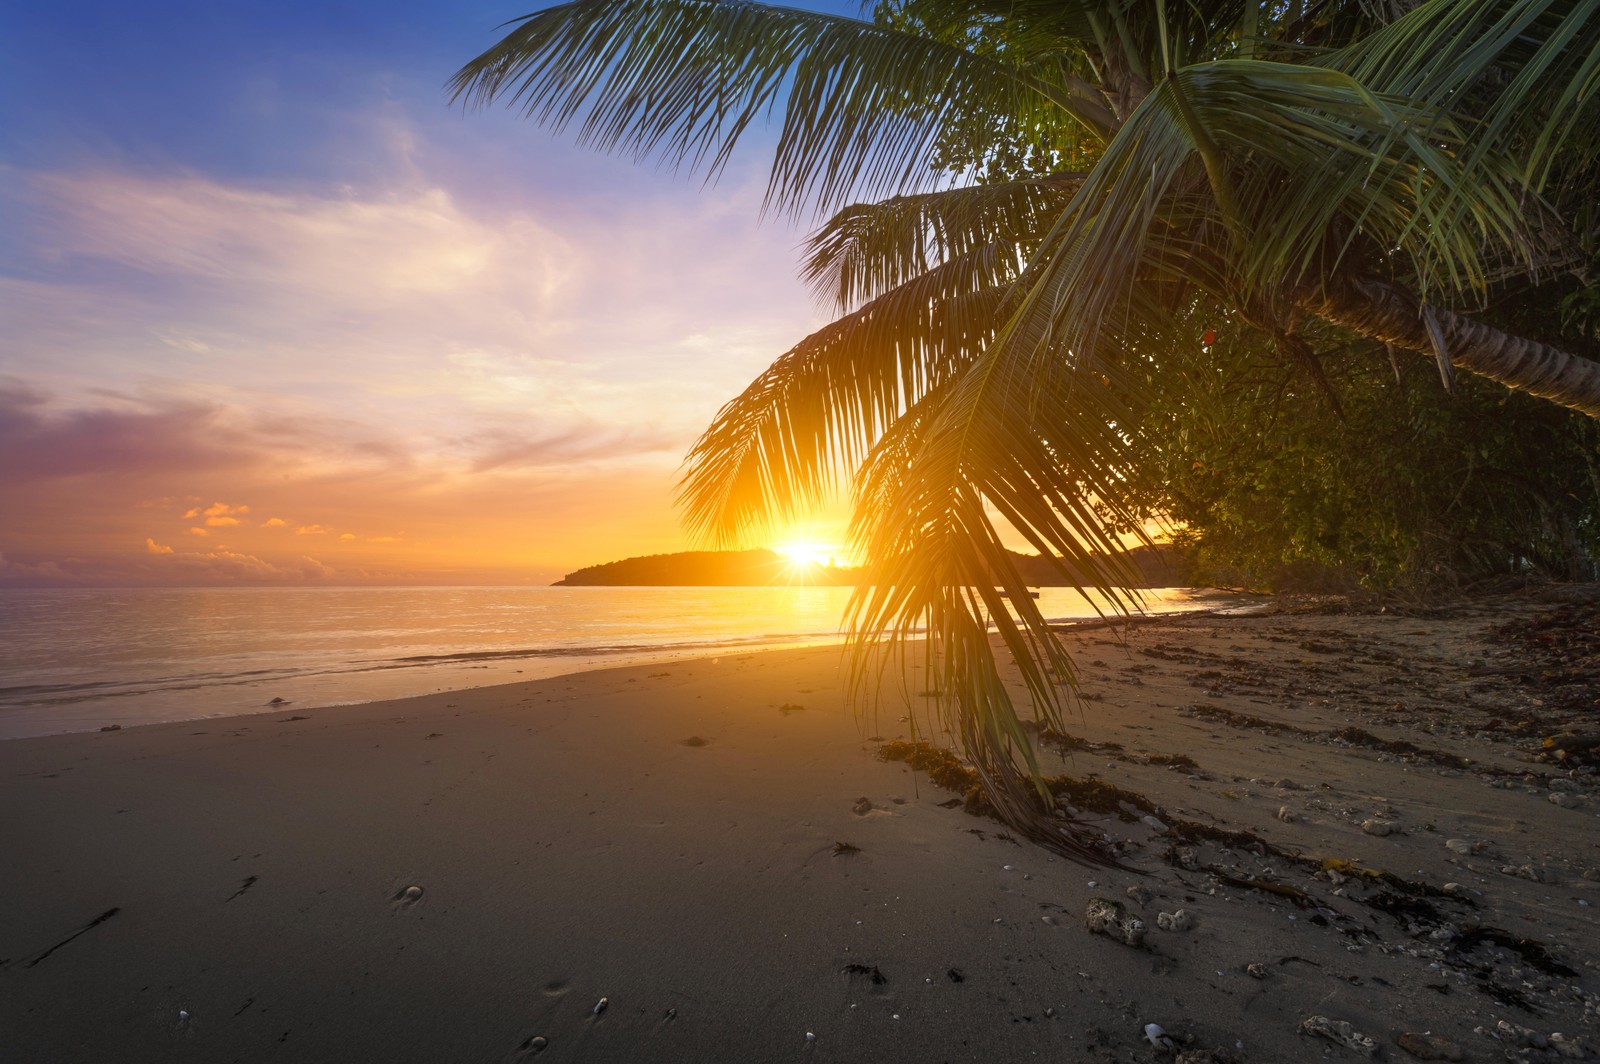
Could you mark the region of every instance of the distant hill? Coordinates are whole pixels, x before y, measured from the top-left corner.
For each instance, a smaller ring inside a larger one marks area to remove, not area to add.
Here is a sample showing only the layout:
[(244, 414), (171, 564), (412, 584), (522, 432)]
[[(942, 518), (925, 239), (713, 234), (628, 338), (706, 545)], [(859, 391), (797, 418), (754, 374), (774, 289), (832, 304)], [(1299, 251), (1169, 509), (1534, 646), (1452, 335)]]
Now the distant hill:
[(816, 565), (798, 566), (789, 559), (770, 550), (759, 549), (744, 551), (701, 551), (634, 557), (581, 569), (565, 576), (553, 586), (718, 586), (835, 585), (855, 583), (853, 571)]
[[(556, 581), (554, 586), (692, 586), (851, 585), (857, 582), (858, 569), (817, 565), (799, 565), (769, 549), (741, 551), (698, 551), (634, 557), (577, 570)], [(1169, 548), (1136, 548), (1128, 559), (1138, 579), (1130, 586), (1141, 587), (1173, 586), (1180, 579)], [(1035, 586), (1070, 586), (1043, 557), (1012, 553), (1026, 583)]]

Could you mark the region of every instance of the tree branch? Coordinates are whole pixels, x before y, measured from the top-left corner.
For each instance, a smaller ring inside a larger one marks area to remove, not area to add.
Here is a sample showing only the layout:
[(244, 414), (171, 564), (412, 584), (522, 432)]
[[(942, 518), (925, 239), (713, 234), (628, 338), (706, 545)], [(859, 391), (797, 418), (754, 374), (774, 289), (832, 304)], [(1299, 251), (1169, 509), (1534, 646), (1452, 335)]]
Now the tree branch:
[(1381, 341), (1432, 356), (1435, 346), (1426, 317), (1431, 314), (1452, 365), (1600, 419), (1600, 363), (1576, 356), (1547, 344), (1516, 336), (1434, 305), (1422, 303), (1415, 295), (1394, 284), (1373, 277), (1360, 277), (1300, 290), (1291, 297), (1296, 306), (1316, 316)]

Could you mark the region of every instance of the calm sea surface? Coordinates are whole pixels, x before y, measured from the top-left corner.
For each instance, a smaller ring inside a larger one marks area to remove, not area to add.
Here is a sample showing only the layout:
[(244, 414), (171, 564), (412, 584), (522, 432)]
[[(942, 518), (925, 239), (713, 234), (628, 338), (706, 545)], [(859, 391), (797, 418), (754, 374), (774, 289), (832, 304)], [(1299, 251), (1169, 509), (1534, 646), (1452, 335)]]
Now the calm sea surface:
[[(713, 655), (728, 650), (836, 642), (848, 588), (626, 588), (468, 587), (464, 588), (266, 588), (102, 590), (0, 590), (0, 739), (93, 729), (112, 723), (126, 725), (261, 712), (276, 697), (301, 708), (352, 703), (502, 683), (619, 664)], [(1050, 618), (1094, 617), (1094, 608), (1069, 589), (1045, 588), (1039, 603)], [(1148, 592), (1148, 609), (1192, 609), (1217, 603), (1185, 589)]]

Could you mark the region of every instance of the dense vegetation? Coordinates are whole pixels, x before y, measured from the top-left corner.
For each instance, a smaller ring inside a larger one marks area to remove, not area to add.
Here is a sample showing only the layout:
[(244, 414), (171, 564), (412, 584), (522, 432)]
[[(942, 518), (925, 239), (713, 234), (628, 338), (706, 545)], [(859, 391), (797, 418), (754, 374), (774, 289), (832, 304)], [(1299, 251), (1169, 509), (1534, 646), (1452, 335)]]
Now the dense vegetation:
[(1390, 364), (1383, 352), (1335, 335), (1321, 337), (1318, 378), (1238, 334), (1217, 338), (1215, 348), (1168, 364), (1179, 380), (1149, 417), (1152, 446), (1140, 472), (1144, 505), (1171, 522), (1184, 578), (1194, 583), (1296, 591), (1398, 590), (1410, 593), (1450, 592), (1508, 574), (1579, 580), (1594, 579), (1600, 551), (1600, 427), (1594, 420), (1468, 376), (1447, 394), (1434, 367), (1411, 359)]

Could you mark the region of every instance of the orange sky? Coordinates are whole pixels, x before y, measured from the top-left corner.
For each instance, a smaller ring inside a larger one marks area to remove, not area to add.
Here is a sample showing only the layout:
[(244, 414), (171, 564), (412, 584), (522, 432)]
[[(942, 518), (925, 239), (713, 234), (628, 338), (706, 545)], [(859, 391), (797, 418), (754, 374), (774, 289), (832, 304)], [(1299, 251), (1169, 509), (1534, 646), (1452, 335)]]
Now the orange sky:
[[(397, 2), (130, 5), (91, 1), (18, 8), (0, 39), (0, 95), (13, 105), (0, 125), (0, 584), (548, 582), (579, 566), (690, 547), (670, 501), (681, 457), (712, 415), (782, 351), (830, 318), (795, 278), (804, 226), (760, 219), (772, 133), (753, 130), (716, 183), (592, 153), (501, 108), (467, 112), (450, 106), (444, 82), (527, 8), (508, 0), (449, 5)], [(784, 537), (829, 545), (842, 539), (842, 512)], [(856, 0), (800, 0), (803, 6), (859, 15)]]
[[(508, 200), (471, 197), (426, 174), (416, 133), (389, 132), (398, 180), (383, 190), (259, 188), (186, 173), (7, 173), (9, 198), (30, 210), (34, 275), (0, 277), (0, 312), (9, 358), (0, 376), (0, 578), (12, 583), (411, 582), (545, 582), (586, 564), (688, 548), (670, 499), (681, 455), (715, 410), (786, 346), (825, 319), (793, 277), (796, 231), (757, 223), (760, 182), (749, 176), (707, 193), (612, 160), (584, 160), (624, 186), (649, 183), (650, 199), (616, 209), (529, 187)], [(837, 523), (798, 534), (801, 539), (839, 539)]]

